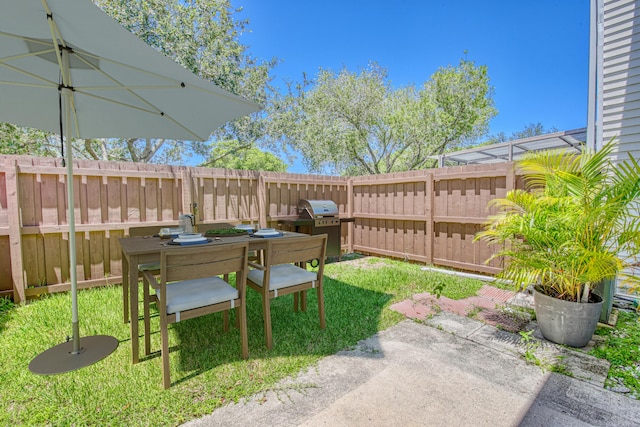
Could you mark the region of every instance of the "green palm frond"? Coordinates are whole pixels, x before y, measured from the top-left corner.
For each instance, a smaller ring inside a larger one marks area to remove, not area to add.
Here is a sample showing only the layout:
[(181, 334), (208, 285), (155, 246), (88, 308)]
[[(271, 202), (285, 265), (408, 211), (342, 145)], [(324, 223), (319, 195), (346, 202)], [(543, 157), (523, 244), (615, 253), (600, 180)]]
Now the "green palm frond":
[(503, 198), (493, 200), (489, 205), (498, 212), (488, 218), (484, 229), (474, 238), (499, 248), (490, 259), (505, 258), (505, 267), (500, 275), (520, 287), (535, 285), (549, 295), (579, 302), (584, 290), (605, 278), (614, 277), (637, 261), (640, 244), (640, 168), (633, 156), (627, 161), (612, 165), (610, 157), (616, 147), (611, 140), (599, 151), (585, 150), (579, 155), (565, 151), (550, 151), (531, 154), (518, 162), (518, 169), (524, 173), (527, 190), (512, 190)]

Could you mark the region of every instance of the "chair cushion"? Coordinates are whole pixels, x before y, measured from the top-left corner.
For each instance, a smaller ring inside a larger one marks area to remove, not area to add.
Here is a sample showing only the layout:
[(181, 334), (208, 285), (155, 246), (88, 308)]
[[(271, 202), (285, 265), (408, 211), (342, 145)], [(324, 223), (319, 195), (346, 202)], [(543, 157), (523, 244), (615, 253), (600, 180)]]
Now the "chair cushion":
[(152, 263), (139, 264), (137, 269), (141, 272), (148, 271), (153, 271), (160, 270), (160, 262), (154, 262)]
[[(285, 288), (292, 286), (317, 280), (317, 273), (303, 269), (290, 264), (271, 266), (270, 279), (270, 286), (269, 290), (273, 290)], [(251, 270), (248, 274), (247, 278), (261, 287), (263, 286), (264, 271), (260, 270)]]
[[(207, 278), (180, 281), (167, 284), (167, 313), (174, 313), (210, 305), (239, 298), (239, 294), (236, 288), (232, 287), (226, 282), (218, 277), (211, 277)], [(160, 296), (160, 289), (155, 292)]]

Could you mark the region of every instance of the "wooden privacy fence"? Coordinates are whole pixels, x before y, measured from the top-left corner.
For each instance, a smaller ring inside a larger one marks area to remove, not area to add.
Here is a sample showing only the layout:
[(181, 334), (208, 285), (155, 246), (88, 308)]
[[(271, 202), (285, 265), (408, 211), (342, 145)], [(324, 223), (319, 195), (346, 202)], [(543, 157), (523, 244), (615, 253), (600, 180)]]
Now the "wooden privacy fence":
[[(341, 217), (355, 217), (355, 222), (342, 224), (342, 245), (344, 250), (395, 257), (471, 271), (494, 273), (499, 271), (499, 264), (483, 265), (491, 252), (483, 243), (472, 243), (473, 236), (487, 216), (486, 206), (490, 199), (503, 196), (517, 184), (512, 163), (458, 167), (354, 178), (96, 161), (75, 160), (74, 175), (78, 287), (83, 288), (121, 282), (121, 257), (118, 239), (128, 234), (129, 227), (176, 225), (180, 213), (191, 213), (194, 202), (198, 205), (197, 223), (254, 223), (262, 227), (277, 226), (278, 220), (297, 218), (296, 205), (300, 199), (330, 199), (337, 203)], [(18, 156), (0, 156), (0, 294), (11, 295), (17, 302), (43, 293), (69, 290), (69, 269), (66, 182), (66, 170), (59, 159)]]
[(492, 274), (500, 271), (500, 263), (496, 259), (488, 265), (483, 264), (494, 251), (481, 242), (473, 243), (473, 237), (492, 212), (487, 210), (488, 203), (491, 199), (505, 196), (507, 192), (517, 186), (513, 163), (497, 163), (497, 164), (462, 166), (383, 175), (356, 177), (350, 180), (352, 207), (352, 214), (356, 219), (353, 232), (353, 251), (390, 256), (458, 269)]

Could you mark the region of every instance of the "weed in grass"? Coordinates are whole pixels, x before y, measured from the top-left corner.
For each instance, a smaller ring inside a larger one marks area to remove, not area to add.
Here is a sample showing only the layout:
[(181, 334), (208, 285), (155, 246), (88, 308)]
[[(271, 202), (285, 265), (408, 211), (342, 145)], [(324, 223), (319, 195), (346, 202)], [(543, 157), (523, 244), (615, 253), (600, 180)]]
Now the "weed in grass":
[(7, 313), (14, 308), (14, 304), (10, 299), (6, 298), (0, 297), (0, 315)]
[(574, 377), (574, 374), (568, 369), (567, 365), (562, 363), (565, 357), (563, 356), (556, 356), (558, 363), (553, 364), (549, 365), (549, 370), (552, 372), (561, 374), (566, 376), (573, 377)]
[(470, 309), (467, 313), (467, 317), (474, 319), (475, 318), (483, 311), (482, 307), (479, 307), (475, 305), (472, 305)]
[(533, 330), (528, 331), (520, 331), (521, 341), (524, 345), (525, 350), (524, 351), (523, 356), (526, 361), (541, 368), (543, 372), (548, 371), (559, 373), (569, 376), (574, 376), (568, 369), (567, 366), (562, 363), (563, 356), (555, 356), (555, 362), (550, 362), (539, 358), (536, 353), (540, 347), (540, 343), (533, 338)]
[(535, 312), (533, 308), (515, 305), (500, 305), (496, 307), (500, 312), (516, 321), (524, 323), (528, 322), (535, 318)]
[(535, 353), (539, 346), (539, 343), (532, 338), (533, 330), (528, 331), (520, 331), (519, 334), (524, 345), (525, 349), (524, 353), (524, 357), (527, 362), (535, 364), (539, 364), (538, 359)]

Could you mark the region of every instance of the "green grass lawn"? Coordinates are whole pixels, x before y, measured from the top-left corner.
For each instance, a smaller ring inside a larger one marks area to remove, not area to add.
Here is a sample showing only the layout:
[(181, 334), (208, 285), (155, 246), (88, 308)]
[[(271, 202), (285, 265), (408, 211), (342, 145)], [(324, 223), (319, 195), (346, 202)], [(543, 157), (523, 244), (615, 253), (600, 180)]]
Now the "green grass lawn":
[(376, 258), (362, 258), (356, 263), (331, 263), (325, 269), (326, 330), (319, 329), (315, 292), (309, 292), (308, 312), (295, 314), (291, 295), (272, 300), (272, 316), (274, 347), (270, 352), (265, 349), (260, 299), (256, 292), (248, 290), (248, 323), (250, 359), (241, 360), (239, 335), (235, 327), (225, 334), (222, 328), (222, 317), (220, 313), (174, 324), (170, 332), (172, 388), (165, 391), (162, 386), (158, 317), (153, 318), (152, 350), (158, 352), (132, 366), (129, 327), (122, 322), (121, 287), (107, 287), (82, 291), (78, 293), (81, 336), (104, 334), (116, 337), (121, 343), (114, 353), (98, 363), (74, 372), (51, 376), (32, 375), (28, 369), (29, 362), (41, 352), (64, 341), (71, 332), (70, 294), (49, 295), (19, 308), (4, 303), (0, 320), (0, 425), (147, 425), (152, 426), (175, 425), (206, 414), (227, 403), (268, 389), (281, 379), (316, 363), (320, 358), (354, 346), (357, 342), (399, 322), (403, 317), (387, 307), (418, 292), (430, 291), (444, 286), (443, 295), (472, 295), (482, 286), (480, 282), (421, 271), (419, 265)]
[[(47, 425), (172, 426), (204, 415), (227, 403), (268, 390), (280, 380), (316, 363), (320, 358), (354, 346), (357, 342), (401, 321), (403, 316), (389, 309), (390, 305), (418, 293), (439, 290), (443, 296), (459, 299), (474, 295), (483, 284), (479, 281), (419, 270), (420, 265), (367, 256), (357, 260), (325, 265), (326, 330), (319, 329), (315, 292), (309, 292), (308, 313), (294, 313), (291, 295), (272, 300), (272, 315), (274, 347), (270, 352), (265, 349), (260, 299), (256, 292), (248, 290), (248, 323), (250, 358), (241, 360), (239, 334), (235, 328), (223, 333), (221, 313), (173, 324), (170, 330), (172, 388), (163, 390), (159, 348), (158, 317), (152, 318), (152, 355), (132, 366), (129, 326), (122, 322), (121, 287), (107, 287), (82, 291), (78, 293), (81, 336), (104, 334), (116, 337), (121, 343), (115, 352), (100, 362), (77, 371), (53, 376), (40, 376), (29, 373), (28, 363), (43, 351), (64, 341), (71, 332), (70, 294), (50, 295), (18, 308), (0, 298), (0, 425)], [(615, 335), (637, 339), (640, 329), (636, 316), (628, 322), (635, 331)]]

